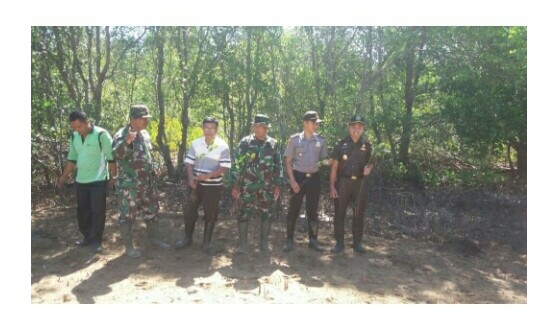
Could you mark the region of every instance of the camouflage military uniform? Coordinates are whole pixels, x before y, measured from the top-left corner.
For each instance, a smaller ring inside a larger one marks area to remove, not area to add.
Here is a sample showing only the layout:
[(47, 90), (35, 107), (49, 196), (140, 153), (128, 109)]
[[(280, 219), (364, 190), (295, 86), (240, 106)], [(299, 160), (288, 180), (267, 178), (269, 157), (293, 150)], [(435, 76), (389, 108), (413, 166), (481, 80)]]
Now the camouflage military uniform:
[(241, 191), (238, 215), (238, 224), (246, 222), (250, 219), (255, 203), (255, 198), (259, 203), (259, 207), (261, 211), (261, 221), (271, 220), (274, 201), (273, 190), (274, 186), (278, 186), (286, 184), (283, 174), (282, 159), (280, 150), (280, 146), (276, 140), (268, 136), (264, 141), (256, 139), (253, 134), (242, 139), (239, 144), (235, 152), (234, 157), (235, 162), (232, 166), (230, 174), (232, 183), (239, 187)]
[(116, 189), (119, 206), (119, 224), (132, 223), (135, 221), (138, 210), (144, 211), (143, 219), (147, 222), (151, 221), (156, 218), (159, 211), (159, 205), (157, 195), (153, 187), (152, 180), (152, 174), (154, 170), (151, 152), (152, 146), (150, 137), (146, 130), (140, 131), (133, 142), (127, 146), (125, 139), (130, 126), (127, 125), (116, 133), (113, 142), (113, 156), (117, 161), (118, 166), (117, 191)]

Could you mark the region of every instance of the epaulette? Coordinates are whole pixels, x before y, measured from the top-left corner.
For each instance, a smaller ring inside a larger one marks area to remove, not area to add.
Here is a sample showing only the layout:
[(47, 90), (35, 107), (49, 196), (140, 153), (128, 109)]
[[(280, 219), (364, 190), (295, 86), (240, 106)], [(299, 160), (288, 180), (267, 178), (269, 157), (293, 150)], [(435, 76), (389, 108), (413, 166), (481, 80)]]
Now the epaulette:
[(290, 139), (300, 136), (301, 133), (294, 133), (296, 134), (292, 134), (290, 137)]
[(322, 134), (318, 133), (314, 133), (314, 135), (320, 138), (325, 139), (326, 139)]

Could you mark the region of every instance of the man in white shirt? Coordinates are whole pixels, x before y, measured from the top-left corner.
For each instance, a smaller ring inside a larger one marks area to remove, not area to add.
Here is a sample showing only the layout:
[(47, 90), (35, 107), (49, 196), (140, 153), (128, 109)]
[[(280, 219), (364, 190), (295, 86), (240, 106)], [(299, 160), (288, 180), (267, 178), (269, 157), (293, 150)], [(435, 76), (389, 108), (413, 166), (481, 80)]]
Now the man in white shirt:
[(202, 248), (207, 254), (213, 254), (212, 237), (215, 223), (217, 219), (220, 196), (223, 183), (223, 173), (231, 167), (230, 151), (227, 143), (217, 136), (218, 120), (212, 117), (208, 117), (203, 120), (203, 130), (204, 136), (192, 142), (191, 146), (187, 153), (185, 161), (189, 186), (187, 200), (184, 210), (184, 221), (185, 227), (184, 238), (175, 243), (175, 248), (180, 249), (191, 246), (192, 242), (194, 229), (198, 218), (198, 209), (201, 203), (205, 216), (205, 224)]

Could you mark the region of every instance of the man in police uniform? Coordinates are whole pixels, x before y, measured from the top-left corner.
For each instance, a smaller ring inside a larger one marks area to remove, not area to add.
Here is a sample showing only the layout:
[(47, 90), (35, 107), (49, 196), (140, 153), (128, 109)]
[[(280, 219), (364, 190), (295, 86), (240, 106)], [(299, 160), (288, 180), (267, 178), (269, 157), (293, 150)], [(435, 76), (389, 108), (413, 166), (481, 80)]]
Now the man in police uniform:
[(238, 211), (239, 245), (238, 253), (247, 253), (247, 241), (248, 225), (256, 200), (261, 212), (260, 241), (260, 249), (264, 252), (271, 252), (268, 240), (274, 203), (280, 195), (280, 186), (286, 183), (283, 175), (282, 160), (279, 143), (273, 138), (269, 137), (267, 133), (270, 126), (268, 116), (261, 114), (256, 114), (252, 127), (253, 133), (243, 138), (234, 153), (234, 160), (230, 173), (232, 184), (232, 195), (238, 202)]
[(116, 189), (119, 207), (119, 217), (118, 221), (126, 249), (125, 254), (130, 257), (135, 258), (140, 257), (140, 252), (134, 248), (132, 237), (132, 226), (139, 210), (143, 212), (143, 218), (147, 225), (148, 236), (150, 243), (161, 248), (167, 248), (171, 246), (159, 239), (159, 224), (158, 220), (159, 204), (152, 177), (159, 174), (159, 168), (155, 166), (151, 155), (152, 147), (151, 140), (146, 128), (151, 117), (146, 106), (142, 105), (133, 105), (130, 109), (130, 119), (129, 124), (119, 130), (114, 137), (112, 153), (117, 162), (118, 169)]
[(367, 192), (363, 185), (364, 177), (369, 175), (374, 165), (373, 163), (369, 164), (372, 148), (371, 144), (362, 136), (364, 129), (364, 118), (358, 115), (354, 115), (350, 120), (348, 124), (349, 135), (337, 143), (331, 156), (333, 161), (330, 176), (330, 196), (335, 200), (334, 234), (336, 241), (336, 246), (331, 250), (334, 254), (344, 251), (344, 222), (348, 205), (353, 203), (353, 221), (352, 225), (353, 243), (353, 250), (359, 253), (364, 253), (365, 251), (361, 244), (363, 233), (364, 220), (363, 220), (367, 196)]
[(285, 165), (291, 189), (291, 194), (287, 217), (287, 235), (286, 244), (282, 251), (287, 252), (292, 250), (294, 246), (293, 240), (295, 224), (301, 208), (304, 195), (306, 198), (306, 212), (308, 223), (309, 247), (310, 248), (320, 252), (324, 251), (317, 241), (318, 229), (318, 205), (320, 190), (320, 182), (319, 167), (323, 160), (327, 159), (327, 154), (326, 139), (319, 135), (316, 131), (321, 120), (316, 111), (308, 111), (304, 114), (303, 121), (303, 132), (292, 135), (288, 143), (284, 154), (285, 158)]

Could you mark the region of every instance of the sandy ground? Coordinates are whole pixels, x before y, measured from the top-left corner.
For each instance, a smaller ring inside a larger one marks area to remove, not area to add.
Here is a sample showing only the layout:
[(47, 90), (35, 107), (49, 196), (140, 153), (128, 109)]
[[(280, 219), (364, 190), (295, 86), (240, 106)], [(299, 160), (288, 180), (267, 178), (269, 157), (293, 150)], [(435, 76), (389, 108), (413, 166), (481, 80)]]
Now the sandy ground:
[[(285, 239), (284, 214), (280, 214), (274, 223), (270, 237), (273, 253), (266, 254), (259, 251), (258, 221), (251, 221), (249, 235), (250, 253), (236, 254), (238, 239), (235, 219), (230, 210), (222, 210), (215, 229), (214, 242), (218, 252), (213, 256), (206, 255), (200, 248), (203, 235), (203, 220), (198, 221), (192, 247), (184, 250), (162, 250), (148, 246), (144, 223), (139, 220), (134, 242), (144, 253), (138, 260), (126, 257), (116, 222), (117, 215), (114, 200), (110, 197), (103, 252), (95, 255), (89, 248), (77, 248), (72, 244), (80, 238), (77, 227), (75, 207), (70, 202), (64, 206), (48, 204), (47, 200), (32, 211), (31, 258), (31, 303), (188, 303), (213, 303), (355, 304), (414, 303), (421, 304), (527, 303), (526, 204), (485, 206), (487, 215), (477, 215), (484, 210), (482, 205), (475, 211), (461, 205), (451, 216), (453, 220), (480, 221), (480, 235), (487, 235), (486, 239), (451, 238), (439, 241), (430, 237), (415, 237), (399, 232), (384, 222), (390, 216), (383, 213), (367, 213), (364, 243), (368, 253), (360, 255), (352, 251), (351, 227), (346, 226), (346, 250), (336, 256), (329, 250), (334, 246), (331, 217), (323, 214), (319, 236), (320, 243), (328, 250), (322, 254), (307, 248), (307, 233), (296, 230), (295, 250), (287, 254), (282, 251)], [(169, 209), (165, 206), (160, 216), (162, 238), (173, 244), (182, 234), (182, 215), (178, 209)]]

